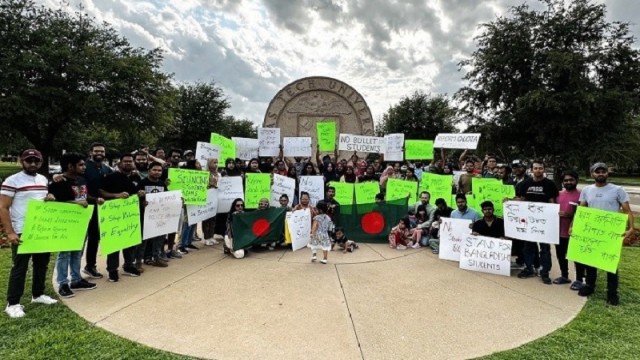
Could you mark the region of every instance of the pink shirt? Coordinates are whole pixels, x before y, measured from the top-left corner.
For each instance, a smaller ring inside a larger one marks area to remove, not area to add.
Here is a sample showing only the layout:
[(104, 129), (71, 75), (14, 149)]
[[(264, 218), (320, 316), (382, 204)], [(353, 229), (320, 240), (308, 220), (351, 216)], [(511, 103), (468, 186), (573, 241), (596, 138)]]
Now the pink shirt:
[(580, 194), (580, 190), (576, 189), (576, 190), (569, 192), (565, 190), (560, 192), (557, 198), (557, 202), (559, 203), (560, 207), (559, 211), (565, 212), (572, 215), (569, 217), (560, 217), (560, 225), (559, 236), (562, 238), (569, 238), (568, 230), (572, 220), (576, 207), (575, 205), (571, 205), (570, 202), (579, 203)]

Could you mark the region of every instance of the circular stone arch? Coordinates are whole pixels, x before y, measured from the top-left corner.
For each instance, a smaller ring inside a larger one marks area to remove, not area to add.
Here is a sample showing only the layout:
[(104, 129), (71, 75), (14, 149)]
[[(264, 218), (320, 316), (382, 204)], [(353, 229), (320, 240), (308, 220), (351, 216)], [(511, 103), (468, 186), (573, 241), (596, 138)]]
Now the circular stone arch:
[(270, 102), (264, 117), (263, 127), (273, 127), (280, 128), (281, 137), (307, 136), (312, 138), (314, 150), (316, 145), (316, 123), (323, 121), (336, 121), (336, 133), (374, 136), (374, 124), (370, 110), (363, 96), (347, 83), (334, 78), (317, 76), (303, 78), (293, 81), (280, 90)]

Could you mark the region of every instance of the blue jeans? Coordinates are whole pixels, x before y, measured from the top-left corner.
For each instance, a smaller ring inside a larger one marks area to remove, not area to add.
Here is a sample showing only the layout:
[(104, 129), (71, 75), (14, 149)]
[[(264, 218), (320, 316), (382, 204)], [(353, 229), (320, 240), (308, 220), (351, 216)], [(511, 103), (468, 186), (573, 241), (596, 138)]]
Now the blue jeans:
[(71, 252), (60, 252), (57, 257), (56, 262), (57, 280), (56, 278), (57, 283), (61, 286), (69, 283), (69, 271), (71, 274), (71, 283), (79, 282), (82, 278), (80, 273), (81, 265), (82, 251), (73, 251)]
[[(548, 277), (552, 266), (550, 248), (550, 244), (542, 243), (539, 244), (540, 248), (539, 253), (540, 264), (542, 268), (540, 271), (540, 276), (544, 277)], [(536, 255), (538, 254), (538, 248), (537, 243), (527, 241), (524, 244), (524, 248), (523, 250), (524, 254), (525, 266), (529, 271), (533, 271), (534, 269)]]
[(194, 234), (197, 224), (192, 225), (188, 225), (188, 223), (186, 217), (185, 217), (182, 225), (181, 236), (181, 247), (186, 247), (192, 243), (193, 234)]

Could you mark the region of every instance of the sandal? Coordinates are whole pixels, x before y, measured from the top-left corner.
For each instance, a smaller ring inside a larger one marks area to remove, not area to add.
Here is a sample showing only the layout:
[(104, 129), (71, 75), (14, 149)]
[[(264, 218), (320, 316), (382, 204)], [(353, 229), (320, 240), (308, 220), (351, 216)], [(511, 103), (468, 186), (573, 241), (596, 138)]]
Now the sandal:
[(559, 285), (563, 284), (567, 284), (571, 283), (571, 280), (563, 276), (561, 276), (553, 280), (553, 284), (559, 284)]
[(582, 282), (578, 281), (574, 281), (571, 285), (570, 288), (571, 290), (578, 291), (583, 287), (584, 287), (584, 284)]

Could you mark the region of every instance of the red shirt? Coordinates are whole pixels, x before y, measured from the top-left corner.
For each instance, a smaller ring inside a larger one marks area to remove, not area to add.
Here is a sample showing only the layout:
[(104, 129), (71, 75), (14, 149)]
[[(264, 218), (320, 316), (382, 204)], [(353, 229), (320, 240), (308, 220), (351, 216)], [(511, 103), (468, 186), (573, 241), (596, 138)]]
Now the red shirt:
[(566, 190), (561, 191), (557, 197), (557, 201), (560, 206), (559, 210), (567, 213), (572, 215), (569, 217), (560, 217), (560, 227), (559, 236), (562, 238), (569, 238), (568, 230), (574, 215), (576, 209), (576, 205), (571, 205), (570, 202), (579, 203), (580, 194), (580, 190), (577, 189), (570, 192)]

